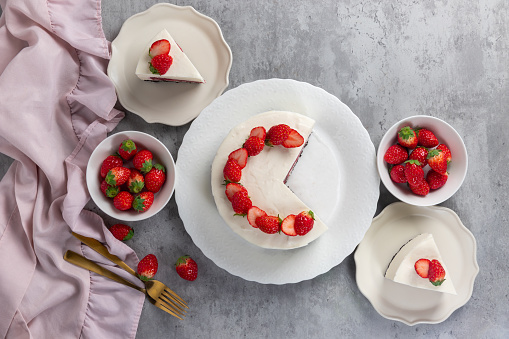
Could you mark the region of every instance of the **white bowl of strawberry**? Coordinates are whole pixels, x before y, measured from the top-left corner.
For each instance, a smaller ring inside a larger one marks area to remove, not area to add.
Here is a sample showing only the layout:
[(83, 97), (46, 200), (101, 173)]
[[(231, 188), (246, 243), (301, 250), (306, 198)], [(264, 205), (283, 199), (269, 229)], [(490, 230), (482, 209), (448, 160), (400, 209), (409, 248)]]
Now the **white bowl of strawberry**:
[(175, 164), (172, 156), (164, 144), (151, 135), (136, 131), (125, 131), (110, 136), (101, 142), (93, 152), (88, 162), (86, 176), (87, 186), (92, 199), (101, 210), (110, 216), (123, 221), (133, 221), (146, 219), (156, 214), (167, 204), (174, 192), (175, 180)]
[(382, 181), (389, 192), (402, 201), (416, 206), (429, 206), (439, 204), (452, 196), (461, 186), (466, 175), (468, 164), (467, 150), (461, 137), (451, 125), (435, 117), (421, 115), (406, 118), (398, 122), (389, 129), (383, 137), (379, 145), (377, 156), (377, 166)]

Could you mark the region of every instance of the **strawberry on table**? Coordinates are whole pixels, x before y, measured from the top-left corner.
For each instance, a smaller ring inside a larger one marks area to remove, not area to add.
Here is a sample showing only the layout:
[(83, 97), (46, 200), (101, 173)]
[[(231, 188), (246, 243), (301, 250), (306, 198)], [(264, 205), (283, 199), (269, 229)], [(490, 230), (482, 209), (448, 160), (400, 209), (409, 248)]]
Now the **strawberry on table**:
[(266, 135), (266, 140), (268, 145), (270, 146), (281, 145), (288, 137), (290, 133), (291, 128), (288, 125), (284, 124), (280, 124), (278, 125), (272, 126), (269, 130)]
[(127, 182), (127, 186), (130, 192), (133, 193), (139, 193), (144, 188), (145, 184), (145, 180), (143, 176), (138, 170), (132, 168), (129, 178)]
[(410, 186), (417, 186), (424, 181), (425, 181), (424, 176), (424, 172), (421, 166), (420, 167), (420, 162), (416, 160), (407, 160), (405, 163), (405, 170), (404, 170), (407, 181)]
[(245, 142), (243, 146), (246, 149), (249, 156), (255, 156), (259, 154), (263, 149), (265, 145), (265, 140), (255, 136), (250, 136)]
[(421, 165), (419, 166), (424, 167), (427, 165), (427, 159), (428, 151), (425, 147), (419, 146), (418, 146), (411, 152), (409, 156), (409, 160), (417, 160), (419, 161)]
[(112, 186), (108, 184), (104, 179), (101, 183), (100, 188), (102, 192), (105, 196), (109, 198), (113, 198), (119, 193), (120, 189), (120, 188), (116, 186)]
[(149, 50), (149, 56), (152, 58), (158, 55), (165, 54), (169, 54), (169, 53), (171, 49), (171, 45), (169, 41), (165, 39), (161, 39), (154, 42), (151, 46)]
[(266, 131), (264, 127), (263, 126), (259, 126), (252, 129), (249, 136), (252, 137), (252, 136), (257, 137), (263, 140), (267, 139), (266, 138)]
[(260, 217), (256, 218), (256, 224), (261, 231), (268, 234), (274, 234), (280, 231), (280, 225), (281, 221), (280, 218), (276, 216), (265, 215)]
[(247, 217), (249, 224), (255, 228), (258, 228), (257, 221), (257, 219), (263, 216), (267, 216), (266, 212), (262, 210), (256, 206), (253, 206), (248, 210)]
[(296, 216), (294, 226), (296, 234), (301, 236), (307, 234), (313, 228), (314, 222), (314, 213), (311, 211), (303, 211)]
[(236, 215), (240, 215), (243, 216), (247, 215), (248, 210), (252, 207), (252, 202), (249, 197), (247, 191), (241, 190), (233, 195), (231, 203), (232, 203), (232, 207)]
[(131, 170), (125, 167), (116, 167), (111, 169), (108, 173), (105, 178), (105, 181), (111, 186), (118, 186), (122, 185), (128, 181), (130, 174)]
[(423, 128), (417, 130), (418, 145), (428, 148), (432, 148), (438, 145), (440, 143), (434, 134), (434, 133), (427, 129)]
[(304, 139), (300, 133), (299, 134), (297, 130), (291, 129), (287, 139), (283, 141), (282, 145), (286, 148), (292, 148), (299, 147), (304, 144)]
[(439, 261), (435, 259), (431, 261), (428, 273), (428, 278), (431, 283), (435, 286), (439, 286), (445, 281), (445, 277), (446, 273), (443, 267)]
[(148, 150), (141, 150), (134, 156), (133, 161), (133, 166), (138, 170), (144, 174), (148, 173), (152, 168), (153, 166), (153, 153)]
[(123, 165), (123, 161), (121, 157), (114, 155), (110, 155), (104, 160), (103, 161), (100, 170), (100, 174), (102, 178), (105, 178), (107, 174), (112, 168), (117, 167), (122, 167)]
[(398, 183), (406, 183), (407, 181), (404, 170), (405, 170), (405, 167), (401, 164), (393, 166), (392, 166), (390, 170), (390, 177), (393, 182)]
[(295, 230), (295, 223), (296, 215), (290, 214), (284, 219), (283, 220), (281, 224), (281, 230), (285, 235), (292, 236), (296, 236), (297, 234)]
[(109, 228), (109, 230), (115, 238), (121, 241), (125, 241), (129, 240), (133, 237), (134, 233), (133, 229), (129, 226), (124, 224), (115, 224)]
[(118, 209), (123, 211), (128, 210), (131, 208), (134, 198), (129, 192), (125, 191), (121, 191), (114, 197), (113, 201), (114, 207)]
[(430, 167), (437, 172), (443, 175), (447, 174), (447, 166), (446, 153), (441, 150), (437, 149), (433, 149), (428, 152), (427, 160)]
[(444, 174), (444, 175), (437, 172), (432, 169), (427, 173), (426, 180), (430, 187), (430, 189), (434, 190), (440, 188), (446, 184), (448, 177), (448, 173)]
[(240, 167), (236, 161), (232, 159), (231, 159), (227, 161), (225, 166), (223, 170), (223, 174), (224, 178), (227, 182), (238, 182), (241, 180), (242, 172)]
[(133, 209), (138, 212), (144, 212), (148, 210), (151, 206), (153, 203), (154, 199), (154, 195), (151, 191), (147, 191), (139, 194), (133, 199), (132, 204)]
[(397, 137), (398, 143), (402, 146), (412, 149), (416, 147), (418, 142), (417, 136), (415, 131), (410, 127), (409, 126), (405, 126), (398, 131)]
[(407, 160), (408, 158), (408, 152), (405, 148), (398, 144), (396, 144), (389, 147), (384, 156), (384, 159), (387, 163), (395, 165), (400, 164)]
[(130, 160), (137, 152), (137, 147), (134, 141), (130, 139), (125, 139), (127, 140), (123, 140), (119, 146), (118, 150), (118, 154), (124, 159), (126, 160)]
[(145, 179), (145, 186), (147, 190), (152, 192), (155, 193), (159, 192), (166, 179), (165, 168), (160, 164), (155, 164), (151, 170), (146, 174)]
[(189, 281), (193, 281), (196, 280), (198, 272), (198, 266), (196, 262), (188, 255), (186, 255), (181, 257), (177, 260), (175, 265), (176, 271), (180, 277), (184, 279)]
[(450, 149), (444, 144), (440, 144), (435, 148), (442, 151), (445, 153), (445, 157), (448, 164), (451, 162), (452, 157)]
[(158, 267), (158, 261), (155, 255), (153, 254), (149, 254), (142, 259), (141, 259), (137, 266), (137, 273), (139, 278), (144, 281), (152, 280), (156, 273), (157, 273)]
[(173, 59), (170, 55), (166, 54), (161, 54), (152, 58), (150, 62), (149, 63), (149, 68), (152, 74), (164, 75), (172, 65)]
[(228, 160), (232, 159), (235, 160), (242, 170), (245, 166), (246, 166), (249, 153), (247, 149), (243, 148), (240, 148), (236, 150), (231, 152), (228, 157)]
[(411, 191), (416, 194), (422, 196), (426, 196), (430, 191), (430, 187), (427, 181), (423, 180), (423, 181), (416, 185), (409, 185)]
[(429, 267), (431, 262), (427, 259), (420, 259), (416, 261), (414, 265), (415, 270), (418, 275), (423, 278), (428, 278)]

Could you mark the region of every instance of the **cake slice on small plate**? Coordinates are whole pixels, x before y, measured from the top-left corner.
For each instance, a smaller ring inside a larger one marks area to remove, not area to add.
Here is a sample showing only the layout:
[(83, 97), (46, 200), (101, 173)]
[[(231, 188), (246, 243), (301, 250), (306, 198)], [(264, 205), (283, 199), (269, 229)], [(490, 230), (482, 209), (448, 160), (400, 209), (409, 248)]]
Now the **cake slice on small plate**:
[(168, 82), (179, 82), (204, 83), (205, 81), (199, 72), (187, 56), (166, 29), (164, 29), (151, 39), (144, 50), (138, 62), (135, 73), (141, 80), (157, 82), (163, 81)]
[(418, 288), (453, 294), (457, 294), (448, 270), (441, 256), (432, 234), (424, 233), (417, 236), (402, 246), (392, 259), (385, 273), (385, 277), (396, 282)]

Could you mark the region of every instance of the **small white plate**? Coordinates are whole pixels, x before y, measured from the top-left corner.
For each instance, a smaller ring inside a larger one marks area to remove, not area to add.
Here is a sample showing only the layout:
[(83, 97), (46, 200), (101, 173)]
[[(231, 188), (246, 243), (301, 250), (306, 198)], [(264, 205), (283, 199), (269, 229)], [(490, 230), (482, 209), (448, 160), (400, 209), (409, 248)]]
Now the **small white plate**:
[[(228, 77), (232, 62), (232, 53), (224, 39), (218, 24), (211, 18), (199, 13), (193, 8), (189, 6), (183, 7), (165, 3), (159, 3), (142, 12), (127, 19), (124, 23), (118, 35), (112, 43), (112, 54), (107, 71), (109, 77), (115, 86), (118, 98), (123, 107), (141, 117), (149, 123), (161, 123), (173, 126), (183, 125), (195, 118), (212, 101), (223, 93), (229, 82)], [(183, 83), (157, 83), (142, 81), (135, 74), (136, 65), (149, 40), (164, 28), (168, 30), (207, 82), (203, 84)]]
[[(376, 211), (380, 182), (376, 167), (376, 157), (373, 143), (358, 117), (340, 100), (323, 90), (309, 84), (293, 80), (271, 79), (244, 84), (227, 92), (209, 105), (191, 125), (178, 152), (177, 163), (178, 177), (175, 194), (180, 216), (188, 233), (204, 254), (220, 267), (237, 276), (261, 283), (280, 284), (293, 283), (313, 278), (328, 271), (339, 263), (355, 249), (369, 227)], [(266, 249), (253, 245), (234, 233), (218, 213), (211, 190), (211, 165), (217, 151), (230, 129), (254, 115), (271, 110), (286, 110), (309, 116), (316, 121), (310, 140), (286, 184), (293, 190), (297, 187), (302, 191), (293, 191), (329, 226), (327, 232), (307, 246), (290, 250), (276, 250)], [(315, 173), (312, 178), (303, 175), (310, 166)], [(292, 185), (295, 180), (300, 185)]]
[[(376, 217), (357, 249), (354, 256), (356, 267), (356, 278), (359, 289), (372, 304), (379, 314), (386, 318), (400, 321), (408, 325), (414, 325), (420, 323), (439, 323), (447, 319), (453, 311), (466, 304), (472, 294), (474, 282), (479, 270), (476, 258), (476, 241), (473, 235), (462, 223), (457, 214), (448, 208), (432, 206), (428, 207), (413, 206), (402, 202), (397, 202), (388, 206)], [(385, 271), (395, 253), (409, 240), (422, 233), (431, 233), (449, 270), (448, 274), (453, 281), (458, 295), (455, 295), (420, 289), (400, 284), (384, 278)]]

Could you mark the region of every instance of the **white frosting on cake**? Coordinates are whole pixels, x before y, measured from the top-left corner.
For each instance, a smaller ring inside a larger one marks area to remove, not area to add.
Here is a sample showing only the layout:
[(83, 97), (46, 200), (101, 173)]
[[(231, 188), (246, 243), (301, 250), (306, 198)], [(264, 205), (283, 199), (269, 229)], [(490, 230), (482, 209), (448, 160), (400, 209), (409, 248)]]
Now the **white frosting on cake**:
[(316, 239), (326, 231), (327, 227), (315, 212), (314, 228), (304, 236), (288, 236), (282, 233), (267, 234), (250, 225), (246, 217), (235, 216), (230, 202), (226, 196), (223, 173), (223, 169), (230, 153), (241, 147), (249, 135), (252, 128), (262, 126), (268, 131), (273, 126), (279, 124), (286, 124), (300, 133), (305, 139), (303, 146), (292, 148), (284, 148), (283, 146), (265, 147), (260, 154), (248, 158), (247, 166), (242, 170), (242, 176), (240, 183), (246, 188), (254, 206), (259, 207), (270, 215), (279, 215), (282, 220), (289, 214), (296, 214), (313, 209), (302, 202), (283, 182), (297, 160), (311, 133), (314, 125), (314, 120), (303, 115), (291, 112), (277, 111), (271, 111), (256, 115), (233, 128), (229, 133), (219, 148), (212, 165), (211, 178), (212, 191), (218, 211), (227, 224), (233, 231), (252, 244), (265, 248), (276, 249), (290, 249), (304, 246)]
[[(136, 68), (136, 74), (141, 80), (158, 81), (171, 81), (194, 82), (203, 83), (204, 79), (196, 68), (174, 40), (167, 30), (164, 29), (151, 39), (142, 53)], [(149, 49), (154, 42), (163, 39), (167, 39), (171, 45), (169, 54), (173, 59), (173, 63), (165, 74), (161, 75), (151, 73), (149, 66), (151, 59), (149, 55)]]
[[(385, 277), (396, 282), (407, 285), (419, 288), (452, 294), (456, 294), (456, 292), (449, 272), (442, 258), (432, 235), (425, 233), (417, 236), (404, 245), (396, 254), (389, 265), (385, 274)], [(426, 278), (422, 278), (416, 273), (414, 265), (419, 259), (438, 260), (446, 272), (445, 281), (439, 286), (435, 286)]]

